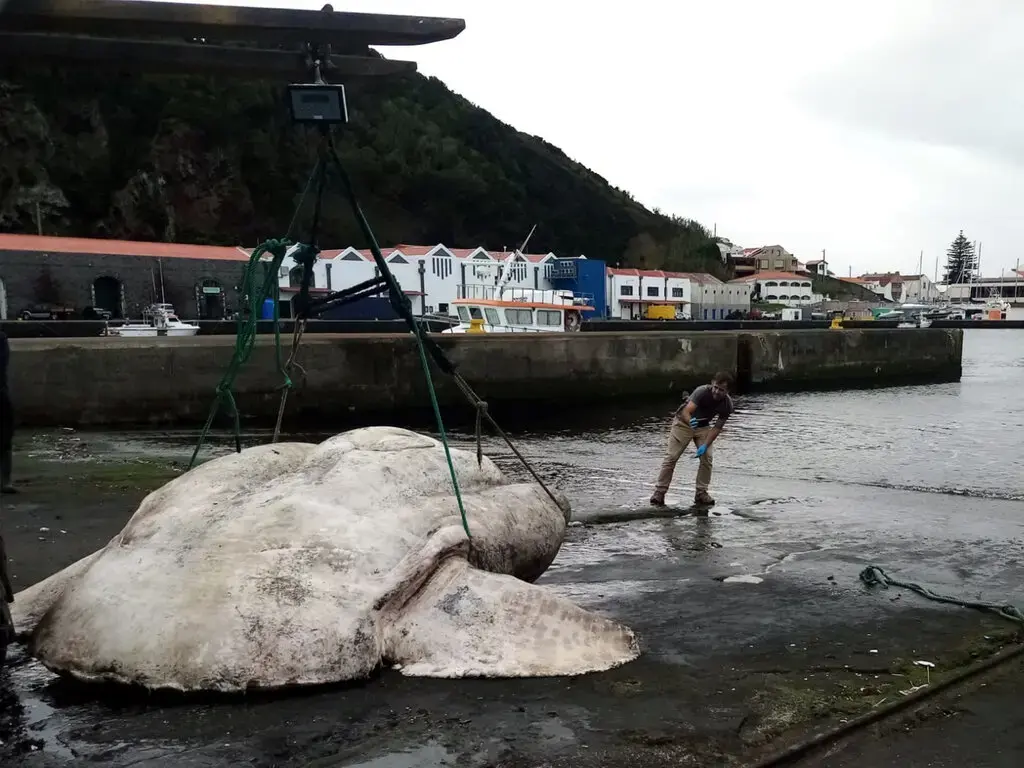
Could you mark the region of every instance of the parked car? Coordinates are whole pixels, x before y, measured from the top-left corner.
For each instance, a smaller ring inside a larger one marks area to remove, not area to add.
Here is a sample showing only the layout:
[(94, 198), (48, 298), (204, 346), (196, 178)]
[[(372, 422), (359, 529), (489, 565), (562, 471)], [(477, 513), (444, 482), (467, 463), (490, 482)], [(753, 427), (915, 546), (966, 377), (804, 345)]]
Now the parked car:
[(81, 314), (83, 319), (88, 320), (101, 320), (106, 321), (112, 319), (112, 311), (99, 307), (90, 306), (83, 309)]
[(22, 310), (18, 315), (19, 319), (24, 320), (64, 320), (72, 318), (75, 312), (74, 308), (53, 304), (44, 303), (29, 306)]

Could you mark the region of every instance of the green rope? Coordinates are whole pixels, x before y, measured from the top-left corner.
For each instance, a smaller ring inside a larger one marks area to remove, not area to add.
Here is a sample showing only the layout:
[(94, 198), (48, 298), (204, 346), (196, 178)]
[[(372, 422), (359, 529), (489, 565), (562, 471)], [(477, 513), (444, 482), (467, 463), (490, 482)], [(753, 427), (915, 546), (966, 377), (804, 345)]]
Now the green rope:
[[(200, 451), (208, 436), (214, 420), (222, 404), (227, 404), (233, 422), (236, 452), (241, 452), (241, 434), (240, 417), (233, 390), (235, 380), (241, 368), (250, 359), (258, 331), (258, 324), (263, 304), (269, 298), (274, 298), (274, 320), (276, 355), (279, 372), (284, 376), (286, 388), (293, 385), (284, 369), (281, 357), (278, 303), (279, 295), (278, 272), (287, 250), (291, 244), (289, 240), (268, 240), (254, 249), (243, 273), (240, 290), (247, 301), (248, 312), (241, 312), (238, 318), (234, 353), (227, 369), (216, 389), (216, 396), (191, 458), (188, 469), (193, 467)], [(269, 264), (262, 262), (262, 257), (269, 252), (273, 257)], [(261, 268), (263, 272), (263, 279), (260, 285), (257, 279)]]
[(860, 574), (859, 579), (869, 587), (879, 585), (885, 588), (893, 586), (911, 590), (931, 600), (992, 613), (1008, 620), (1024, 624), (1024, 613), (1014, 606), (964, 600), (939, 594), (927, 588), (912, 582), (906, 582), (891, 578), (882, 568), (872, 565), (864, 569)]

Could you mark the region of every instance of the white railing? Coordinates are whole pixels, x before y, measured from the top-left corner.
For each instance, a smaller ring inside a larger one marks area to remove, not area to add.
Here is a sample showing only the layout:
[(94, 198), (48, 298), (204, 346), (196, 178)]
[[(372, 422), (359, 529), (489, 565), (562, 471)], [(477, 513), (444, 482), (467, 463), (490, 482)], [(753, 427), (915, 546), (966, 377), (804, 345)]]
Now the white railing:
[(493, 285), (477, 284), (458, 285), (457, 298), (464, 300), (473, 300), (525, 302), (535, 302), (560, 305), (568, 307), (577, 306), (593, 306), (593, 296), (589, 294), (575, 294), (569, 290), (524, 288), (507, 286), (503, 289)]

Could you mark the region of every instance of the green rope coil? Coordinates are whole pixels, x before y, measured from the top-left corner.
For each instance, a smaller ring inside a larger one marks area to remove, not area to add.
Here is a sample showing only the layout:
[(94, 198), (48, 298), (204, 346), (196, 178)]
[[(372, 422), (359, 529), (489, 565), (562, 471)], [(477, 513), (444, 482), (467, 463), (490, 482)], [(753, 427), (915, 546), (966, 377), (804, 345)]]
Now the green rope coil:
[(970, 601), (939, 594), (917, 583), (898, 580), (891, 577), (880, 567), (872, 565), (862, 570), (859, 577), (862, 582), (869, 587), (878, 586), (885, 588), (892, 586), (911, 590), (930, 600), (992, 613), (1010, 621), (1024, 624), (1024, 614), (1019, 609), (1012, 605), (1002, 605), (977, 601)]

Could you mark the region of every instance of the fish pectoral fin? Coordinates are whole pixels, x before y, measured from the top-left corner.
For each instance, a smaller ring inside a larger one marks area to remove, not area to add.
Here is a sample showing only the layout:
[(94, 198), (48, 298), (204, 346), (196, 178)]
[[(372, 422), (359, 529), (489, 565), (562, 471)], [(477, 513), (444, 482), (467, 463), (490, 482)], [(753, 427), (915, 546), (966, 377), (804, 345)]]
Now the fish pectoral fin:
[(43, 580), (15, 594), (10, 608), (17, 635), (23, 639), (33, 633), (36, 627), (54, 604), (60, 599), (70, 584), (89, 568), (104, 550), (100, 549), (81, 559)]
[(510, 576), (475, 569), (461, 556), (446, 559), (417, 595), (392, 617), (385, 631), (384, 657), (408, 676), (448, 678), (475, 677), (536, 677), (577, 675), (610, 669), (636, 659), (641, 651), (633, 631), (618, 622), (581, 608), (541, 586), (534, 585)]

